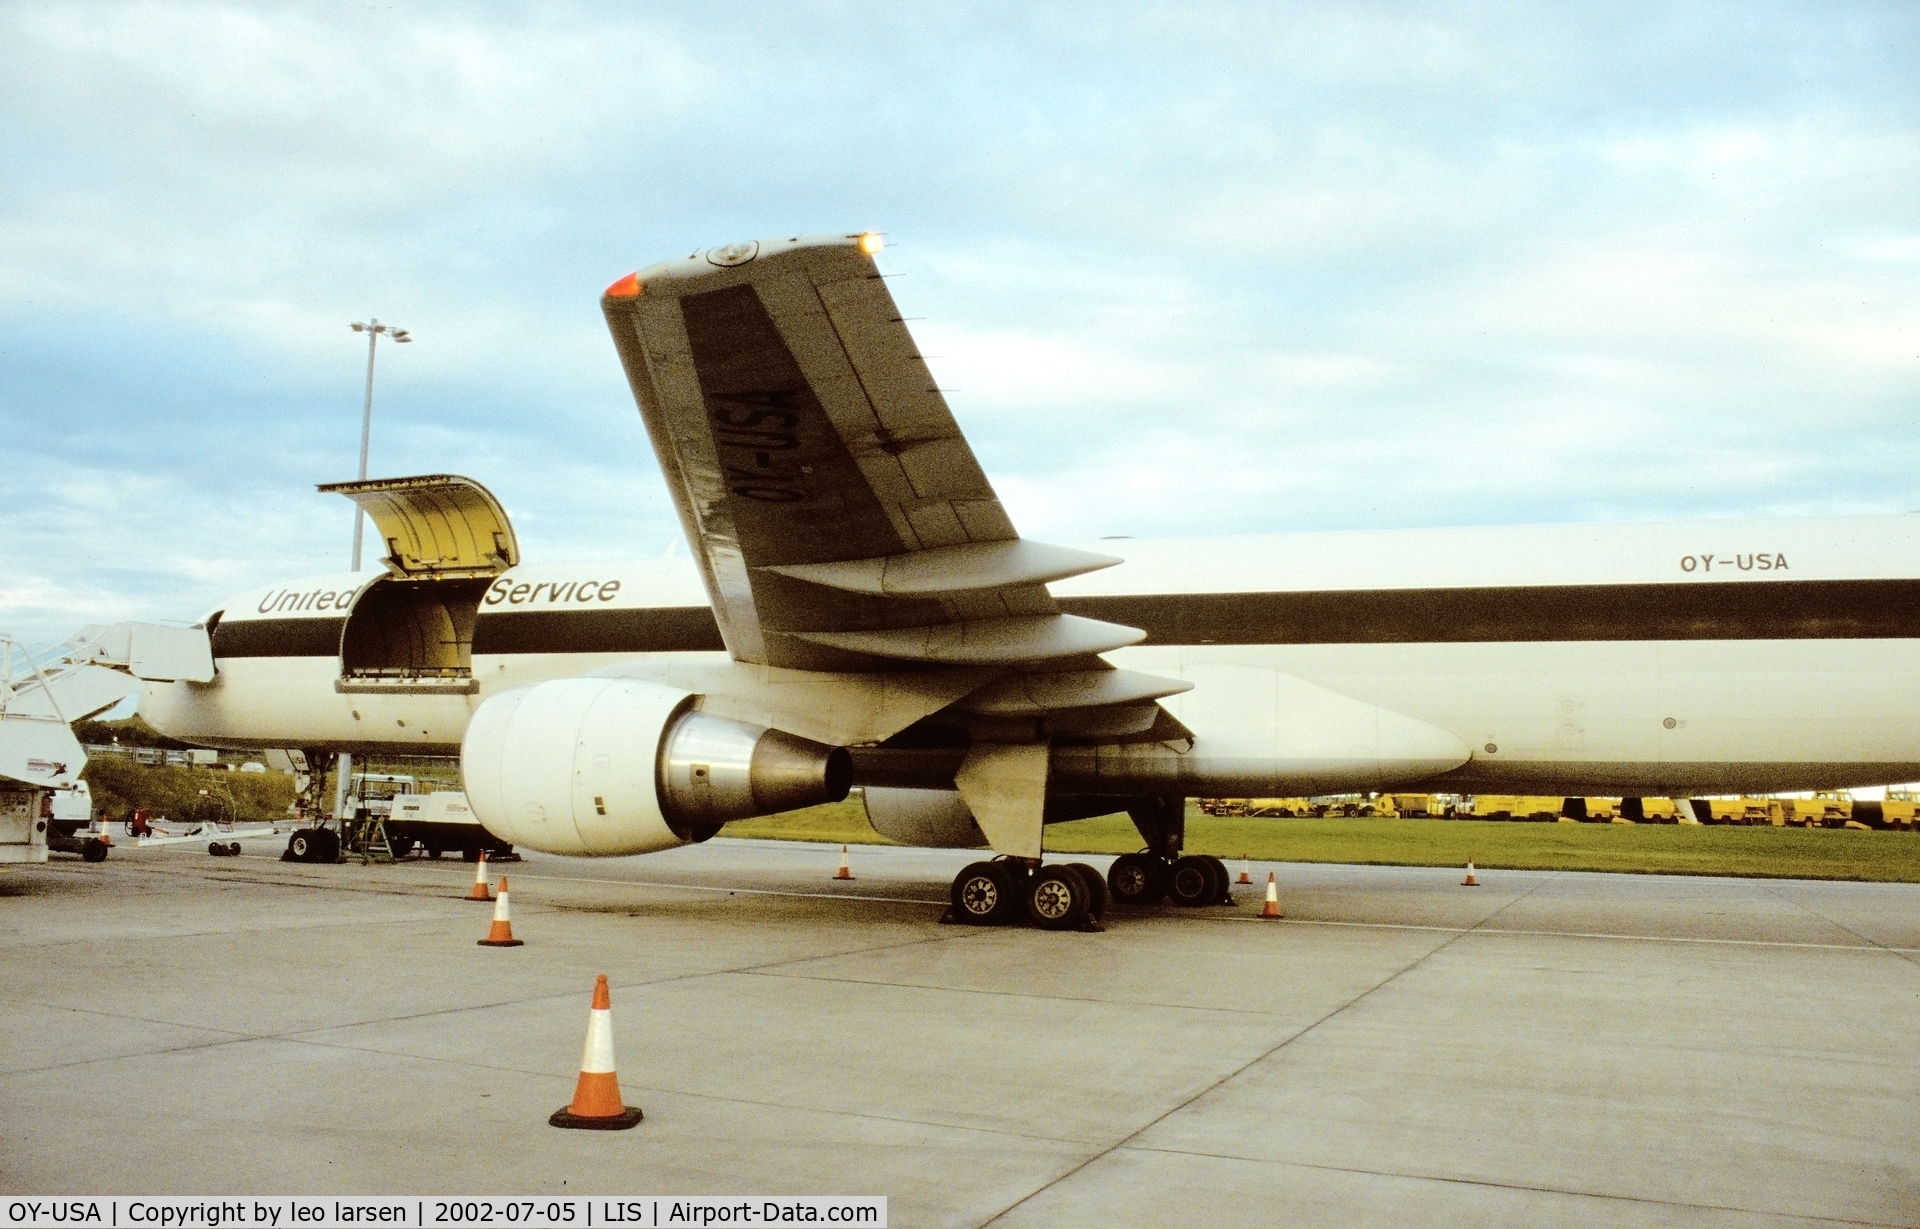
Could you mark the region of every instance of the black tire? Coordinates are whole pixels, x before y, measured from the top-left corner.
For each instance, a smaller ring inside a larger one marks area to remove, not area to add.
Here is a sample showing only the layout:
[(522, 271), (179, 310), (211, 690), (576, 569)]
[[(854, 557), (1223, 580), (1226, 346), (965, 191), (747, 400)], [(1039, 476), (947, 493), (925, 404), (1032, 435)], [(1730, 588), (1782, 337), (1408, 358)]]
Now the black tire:
[(83, 844), (81, 852), (84, 860), (90, 863), (97, 863), (103, 861), (107, 858), (110, 847), (103, 841), (98, 838), (90, 838)]
[(1089, 917), (1096, 922), (1103, 920), (1110, 903), (1110, 899), (1105, 877), (1093, 866), (1083, 863), (1074, 863), (1068, 865), (1079, 873), (1089, 888)]
[(287, 855), (291, 860), (301, 862), (311, 862), (315, 860), (315, 852), (314, 829), (302, 829), (294, 832), (290, 837), (287, 848)]
[(426, 850), (427, 857), (434, 860), (439, 860), (442, 856), (444, 851), (438, 847), (428, 847)]
[(415, 841), (410, 838), (398, 838), (388, 837), (389, 848), (395, 860), (399, 860), (408, 857), (414, 849)]
[(341, 839), (339, 834), (329, 829), (318, 829), (316, 833), (317, 854), (316, 861), (326, 864), (338, 862), (341, 846)]
[(1028, 919), (1038, 928), (1058, 931), (1083, 927), (1088, 920), (1091, 893), (1079, 871), (1069, 866), (1057, 865), (1043, 868), (1033, 876), (1022, 895)]
[(1000, 862), (977, 862), (966, 867), (955, 877), (949, 894), (953, 919), (964, 924), (981, 925), (999, 925), (1011, 920), (1017, 913), (1019, 905), (1014, 878), (1007, 864)]
[(1206, 862), (1213, 873), (1214, 887), (1213, 904), (1226, 904), (1232, 902), (1231, 883), (1232, 877), (1225, 863), (1218, 857), (1211, 855), (1197, 855)]
[(1205, 858), (1188, 855), (1175, 860), (1167, 880), (1167, 892), (1176, 905), (1189, 908), (1202, 907), (1216, 903), (1218, 899), (1212, 868)]
[(477, 862), (479, 859), (479, 853), (478, 849), (466, 848), (461, 850), (462, 860), (469, 863)]
[(1107, 884), (1112, 902), (1133, 906), (1147, 906), (1157, 903), (1166, 895), (1166, 865), (1160, 858), (1144, 853), (1132, 853), (1117, 858), (1111, 866), (1107, 876)]

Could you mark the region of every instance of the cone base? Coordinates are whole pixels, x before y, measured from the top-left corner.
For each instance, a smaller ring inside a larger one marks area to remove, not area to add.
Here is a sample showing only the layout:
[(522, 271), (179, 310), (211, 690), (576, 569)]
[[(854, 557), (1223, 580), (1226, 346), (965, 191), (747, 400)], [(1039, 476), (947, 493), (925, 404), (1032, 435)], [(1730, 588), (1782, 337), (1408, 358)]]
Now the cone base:
[(494, 903), (494, 898), (490, 896), (468, 895), (460, 899), (471, 901), (476, 901), (482, 903)]
[(549, 1119), (549, 1125), (561, 1128), (599, 1130), (620, 1130), (631, 1129), (643, 1119), (643, 1111), (638, 1107), (626, 1107), (620, 1114), (606, 1117), (589, 1117), (572, 1114), (569, 1107), (563, 1107), (552, 1114)]
[(476, 945), (498, 947), (509, 947), (525, 945), (524, 941), (516, 939), (505, 939), (501, 940), (489, 939), (478, 940)]

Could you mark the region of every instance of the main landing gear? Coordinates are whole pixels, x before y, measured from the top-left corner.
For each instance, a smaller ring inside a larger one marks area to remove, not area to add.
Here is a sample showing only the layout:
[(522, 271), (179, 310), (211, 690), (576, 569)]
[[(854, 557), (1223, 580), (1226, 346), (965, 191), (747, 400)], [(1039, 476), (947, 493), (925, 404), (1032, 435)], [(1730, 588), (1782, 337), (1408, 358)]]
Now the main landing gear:
[(1120, 856), (1109, 870), (1108, 881), (1114, 901), (1130, 905), (1147, 906), (1168, 898), (1183, 908), (1233, 904), (1229, 871), (1221, 860), (1210, 855), (1183, 855), (1170, 860), (1149, 851)]
[(942, 920), (973, 925), (1006, 924), (1022, 920), (1041, 929), (1099, 931), (1110, 898), (1105, 880), (1094, 867), (1081, 863), (1040, 866), (1018, 859), (1005, 858), (968, 865), (952, 882), (950, 909)]
[(1183, 854), (1185, 798), (1169, 797), (1138, 798), (1128, 812), (1148, 845), (1145, 850), (1117, 858), (1106, 876), (1084, 863), (1044, 866), (1030, 860), (1006, 857), (970, 864), (953, 880), (950, 908), (943, 921), (975, 925), (996, 925), (1022, 922), (1050, 930), (1099, 930), (1109, 902), (1146, 907), (1169, 898), (1182, 907), (1233, 905), (1228, 867), (1216, 856)]

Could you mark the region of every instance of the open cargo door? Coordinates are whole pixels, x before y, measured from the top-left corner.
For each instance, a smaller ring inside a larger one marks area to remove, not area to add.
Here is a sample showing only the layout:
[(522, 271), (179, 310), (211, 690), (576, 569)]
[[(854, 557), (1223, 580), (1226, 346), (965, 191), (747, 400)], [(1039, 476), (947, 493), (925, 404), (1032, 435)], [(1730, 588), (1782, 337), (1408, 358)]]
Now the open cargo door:
[(493, 578), (520, 562), (517, 542), (508, 517), (496, 498), (480, 483), (454, 474), (323, 484), (320, 491), (343, 494), (358, 504), (372, 519), (386, 548), (382, 560), (389, 574), (368, 586), (355, 602), (342, 639), (342, 676), (335, 686), (342, 692), (472, 693), (471, 641), (479, 604)]
[(486, 488), (474, 480), (456, 475), (426, 475), (411, 477), (324, 484), (319, 491), (343, 494), (358, 504), (374, 522), (386, 547), (383, 561), (394, 576), (412, 579), (490, 578), (520, 562), (517, 542), (505, 510)]

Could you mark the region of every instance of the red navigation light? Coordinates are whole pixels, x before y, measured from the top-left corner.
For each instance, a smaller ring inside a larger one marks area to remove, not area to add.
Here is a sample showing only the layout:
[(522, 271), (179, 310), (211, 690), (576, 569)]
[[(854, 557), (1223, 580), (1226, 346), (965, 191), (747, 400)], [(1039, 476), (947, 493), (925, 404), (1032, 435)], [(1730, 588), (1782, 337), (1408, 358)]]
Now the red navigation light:
[(603, 297), (612, 298), (638, 298), (642, 292), (642, 286), (636, 271), (626, 275), (607, 287)]

